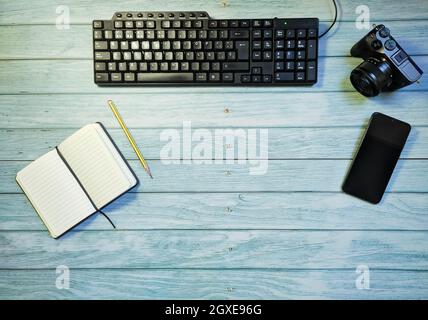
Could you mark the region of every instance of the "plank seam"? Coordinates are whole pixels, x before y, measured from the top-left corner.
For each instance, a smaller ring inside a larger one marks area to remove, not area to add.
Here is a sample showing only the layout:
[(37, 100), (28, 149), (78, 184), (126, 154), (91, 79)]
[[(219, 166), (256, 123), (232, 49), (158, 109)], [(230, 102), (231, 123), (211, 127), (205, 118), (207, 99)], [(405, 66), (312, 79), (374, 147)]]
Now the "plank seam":
[[(304, 193), (313, 194), (311, 193), (328, 194), (345, 194), (341, 191), (330, 191), (314, 190), (310, 191), (306, 190), (282, 191), (268, 191), (250, 191), (252, 190), (245, 191), (241, 191), (237, 190), (233, 191), (132, 191), (132, 190), (127, 193), (132, 194), (193, 194), (261, 194), (265, 193), (270, 194), (285, 194)], [(385, 194), (428, 194), (428, 191), (385, 191)], [(23, 195), (23, 192), (0, 192), (0, 195)]]
[[(89, 268), (79, 267), (70, 267), (71, 270), (87, 271), (94, 270), (110, 270), (115, 271), (124, 270), (122, 271), (130, 270), (134, 271), (139, 270), (149, 271), (153, 272), (162, 271), (183, 271), (187, 270), (192, 271), (198, 270), (203, 271), (264, 271), (268, 272), (277, 271), (279, 272), (284, 271), (351, 271), (355, 272), (355, 268), (265, 268), (267, 267), (262, 268), (258, 267), (259, 268), (232, 268), (203, 268), (199, 267), (191, 268), (187, 267), (187, 268), (180, 267), (174, 268), (169, 267), (169, 268), (144, 268), (120, 267), (114, 268), (110, 267), (100, 268), (87, 267)], [(401, 269), (395, 268), (370, 268), (371, 271), (379, 271), (394, 272), (398, 271), (409, 272), (419, 272), (423, 273), (428, 272), (428, 269), (413, 269), (405, 268)], [(0, 272), (3, 271), (22, 271), (26, 272), (43, 271), (52, 271), (57, 269), (55, 268), (0, 268)]]

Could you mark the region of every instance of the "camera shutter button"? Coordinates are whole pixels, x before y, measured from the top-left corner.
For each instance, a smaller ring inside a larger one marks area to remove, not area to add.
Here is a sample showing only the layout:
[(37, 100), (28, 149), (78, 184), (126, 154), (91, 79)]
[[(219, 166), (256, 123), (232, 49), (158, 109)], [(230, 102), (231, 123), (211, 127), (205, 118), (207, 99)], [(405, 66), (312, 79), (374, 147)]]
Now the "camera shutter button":
[(391, 39), (390, 39), (386, 41), (385, 44), (384, 43), (386, 49), (390, 51), (394, 50), (396, 47), (397, 46), (395, 41)]
[(390, 30), (387, 28), (386, 27), (382, 28), (379, 32), (379, 35), (383, 38), (385, 38), (389, 36), (390, 34)]

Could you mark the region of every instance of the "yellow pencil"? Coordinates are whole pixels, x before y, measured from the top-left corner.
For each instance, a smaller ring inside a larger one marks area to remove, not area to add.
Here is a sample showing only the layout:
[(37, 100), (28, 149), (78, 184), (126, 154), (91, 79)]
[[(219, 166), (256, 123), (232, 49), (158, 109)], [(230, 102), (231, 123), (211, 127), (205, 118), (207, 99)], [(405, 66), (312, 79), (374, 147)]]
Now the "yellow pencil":
[(112, 100), (108, 100), (108, 104), (115, 116), (129, 141), (137, 156), (143, 166), (145, 170), (152, 179), (153, 179), (153, 177), (150, 171), (150, 169), (146, 161), (142, 155), (135, 142), (135, 141), (132, 136), (125, 124), (116, 107)]

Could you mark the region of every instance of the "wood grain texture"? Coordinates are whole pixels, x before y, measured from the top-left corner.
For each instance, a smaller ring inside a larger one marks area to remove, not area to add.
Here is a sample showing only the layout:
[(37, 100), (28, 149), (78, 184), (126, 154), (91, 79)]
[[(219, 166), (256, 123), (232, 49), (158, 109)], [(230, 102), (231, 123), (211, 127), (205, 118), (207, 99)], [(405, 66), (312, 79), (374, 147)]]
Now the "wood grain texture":
[[(374, 206), (341, 193), (261, 193), (134, 193), (125, 195), (103, 210), (112, 219), (119, 230), (128, 230), (211, 229), (233, 230), (242, 229), (337, 230), (428, 230), (428, 196), (424, 193), (391, 193), (386, 195), (387, 199), (382, 206)], [(23, 194), (0, 194), (0, 230), (45, 230), (44, 226)], [(103, 216), (95, 215), (79, 226), (76, 230), (111, 230), (111, 226)]]
[(349, 299), (422, 299), (428, 297), (428, 275), (426, 271), (370, 270), (370, 290), (358, 290), (354, 284), (358, 275), (354, 268), (347, 270), (208, 270), (92, 270), (70, 269), (70, 290), (60, 290), (55, 287), (56, 276), (55, 269), (49, 270), (0, 270), (0, 299), (128, 299), (181, 299), (185, 296), (189, 299)]
[[(252, 92), (258, 93), (285, 92), (356, 92), (349, 80), (349, 74), (362, 60), (348, 57), (320, 57), (318, 61), (319, 65), (318, 74), (318, 82), (313, 86), (269, 87), (221, 87), (221, 91), (218, 87), (146, 87), (142, 88), (122, 87), (99, 87), (94, 84), (93, 77), (93, 62), (89, 60), (0, 60), (0, 67), (4, 76), (0, 80), (0, 94), (56, 93), (116, 93), (131, 92), (160, 93), (164, 94), (172, 92), (189, 93), (203, 93)], [(401, 89), (401, 91), (423, 91), (428, 89), (426, 72), (420, 79), (420, 83)], [(415, 61), (423, 69), (428, 69), (428, 55), (415, 57)]]
[(179, 92), (171, 93), (169, 88), (157, 88), (159, 94), (147, 94), (143, 92), (148, 88), (139, 88), (130, 93), (109, 93), (65, 95), (38, 94), (34, 95), (2, 95), (0, 101), (0, 128), (70, 128), (77, 129), (91, 122), (99, 121), (109, 128), (120, 128), (105, 102), (110, 98), (114, 100), (127, 124), (131, 128), (159, 128), (182, 127), (184, 121), (191, 121), (193, 127), (309, 127), (335, 127), (339, 130), (347, 126), (361, 127), (365, 125), (373, 112), (381, 112), (410, 123), (414, 126), (428, 126), (428, 114), (427, 110), (428, 92), (397, 92), (380, 96), (373, 99), (368, 99), (355, 92), (305, 93), (290, 93), (285, 89), (281, 92), (259, 93), (242, 91), (233, 93), (190, 93), (184, 88)]
[(63, 264), (71, 268), (262, 268), (354, 268), (361, 263), (372, 268), (427, 270), (428, 266), (428, 231), (321, 231), (281, 230), (249, 230), (235, 231), (214, 230), (122, 231), (113, 229), (109, 231), (70, 231), (59, 240), (50, 239), (47, 231), (14, 231), (0, 232), (0, 269), (23, 269), (54, 268)]
[[(260, 141), (268, 146), (268, 159), (351, 159), (366, 128), (342, 128), (339, 136), (336, 128), (268, 128), (268, 138)], [(0, 145), (4, 146), (0, 151), (0, 160), (32, 160), (51, 150), (76, 130), (74, 129), (0, 129)], [(160, 140), (162, 129), (136, 129), (131, 132), (137, 140), (146, 159), (160, 159), (160, 152), (167, 142)], [(428, 159), (428, 127), (413, 127), (406, 146), (401, 155), (401, 159)], [(108, 131), (126, 159), (133, 160), (138, 159), (121, 129), (109, 129)], [(180, 149), (183, 142), (181, 138), (172, 144)], [(223, 152), (231, 149), (232, 145), (223, 143)], [(188, 154), (181, 154), (180, 159), (189, 159)], [(177, 132), (183, 137), (183, 128), (177, 128)], [(201, 155), (195, 154), (192, 159), (201, 159)], [(213, 136), (216, 129), (209, 130)], [(192, 147), (196, 146), (199, 142), (193, 142)], [(210, 144), (214, 149), (214, 141)], [(192, 128), (194, 133), (197, 128)], [(15, 145), (20, 145), (19, 150)], [(234, 148), (237, 148), (235, 140)]]
[[(92, 25), (73, 25), (69, 30), (60, 30), (48, 25), (20, 25), (18, 26), (0, 26), (0, 38), (3, 44), (0, 48), (0, 59), (87, 59), (92, 60)], [(428, 43), (419, 39), (428, 37), (428, 32), (425, 21), (414, 21), (410, 24), (406, 21), (392, 21), (387, 23), (394, 35), (399, 35), (398, 39), (407, 52), (412, 55), (422, 55), (428, 53)], [(350, 47), (360, 39), (366, 32), (366, 30), (360, 30), (355, 27), (355, 22), (341, 22), (334, 35), (334, 41), (319, 41), (319, 56), (349, 56)], [(16, 39), (22, 39), (27, 38), (28, 33), (33, 36), (26, 41), (16, 41)], [(68, 41), (63, 41), (65, 36)], [(50, 45), (53, 43), (57, 44), (54, 46)]]
[[(129, 161), (141, 183), (130, 192), (243, 192), (247, 191), (256, 192), (292, 192), (301, 191), (310, 192), (319, 191), (339, 192), (351, 160), (322, 160), (269, 160), (266, 174), (260, 175), (252, 175), (250, 170), (259, 167), (259, 163), (249, 164), (213, 164), (209, 165), (181, 164), (164, 164), (157, 160), (153, 160), (149, 162), (152, 173), (155, 179), (150, 179), (144, 170), (139, 161), (133, 160)], [(426, 175), (421, 173), (427, 171), (427, 160), (399, 160), (386, 191), (396, 192), (428, 192), (428, 187)], [(0, 173), (3, 180), (0, 186), (0, 192), (15, 193), (21, 191), (15, 180), (16, 173), (28, 164), (28, 161), (0, 161)]]
[[(262, 18), (278, 16), (289, 17), (317, 17), (328, 22), (333, 19), (334, 9), (330, 0), (316, 0), (306, 5), (298, 0), (228, 0), (224, 1), (214, 0), (195, 0), (191, 1), (185, 0), (177, 0), (173, 1), (163, 0), (154, 1), (144, 0), (137, 2), (130, 0), (121, 1), (120, 9), (132, 11), (157, 11), (161, 10), (170, 11), (206, 11), (212, 16), (216, 18)], [(102, 18), (107, 19), (111, 18), (114, 12), (120, 10), (114, 0), (97, 0), (89, 2), (83, 1), (76, 2), (72, 0), (45, 0), (41, 6), (37, 1), (29, 3), (1, 0), (0, 23), (5, 24), (55, 24), (57, 16), (56, 11), (58, 6), (63, 5), (71, 8), (71, 23), (78, 24), (82, 23), (89, 24), (92, 20)], [(403, 9), (403, 3), (399, 1), (389, 1), (387, 9), (382, 1), (367, 0), (363, 3), (370, 9), (370, 16), (372, 20), (380, 19), (384, 21), (405, 19), (409, 20), (428, 19), (428, 12), (424, 9), (427, 3), (423, 0), (407, 0)], [(361, 4), (351, 0), (339, 0), (340, 11), (339, 20), (346, 21), (354, 21), (357, 16), (355, 12), (356, 7)]]

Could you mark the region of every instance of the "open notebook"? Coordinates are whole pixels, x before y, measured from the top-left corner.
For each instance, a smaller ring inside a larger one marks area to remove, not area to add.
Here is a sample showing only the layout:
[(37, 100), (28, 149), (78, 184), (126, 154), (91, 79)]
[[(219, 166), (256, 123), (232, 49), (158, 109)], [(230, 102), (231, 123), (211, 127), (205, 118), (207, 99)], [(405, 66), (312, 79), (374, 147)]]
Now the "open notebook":
[(65, 140), (56, 148), (37, 159), (19, 172), (15, 178), (53, 237), (57, 238), (135, 186), (138, 182), (137, 178), (111, 139), (104, 127), (99, 122), (83, 127)]

